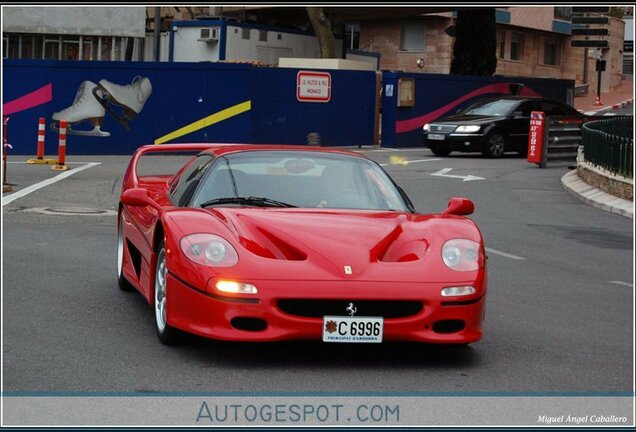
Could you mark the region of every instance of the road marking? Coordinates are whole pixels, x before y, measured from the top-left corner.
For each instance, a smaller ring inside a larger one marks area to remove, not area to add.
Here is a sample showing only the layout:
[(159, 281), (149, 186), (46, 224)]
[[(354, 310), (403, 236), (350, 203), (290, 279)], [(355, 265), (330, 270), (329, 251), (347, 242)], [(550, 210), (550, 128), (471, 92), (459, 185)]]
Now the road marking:
[(463, 181), (483, 180), (486, 178), (470, 175), (464, 176), (447, 174), (454, 168), (445, 168), (435, 173), (430, 174), (436, 176), (451, 178), (463, 179), (461, 180)]
[(509, 258), (515, 260), (525, 260), (526, 258), (514, 255), (504, 252), (490, 248), (486, 248), (486, 251), (493, 254), (498, 255)]
[(608, 281), (608, 282), (613, 284), (626, 286), (629, 287), (633, 287), (633, 284), (625, 282), (619, 281)]
[(64, 179), (74, 174), (93, 167), (102, 164), (93, 162), (85, 165), (62, 173), (54, 177), (32, 185), (16, 192), (2, 197), (2, 205), (3, 207), (8, 204), (31, 193)]
[(415, 160), (408, 160), (397, 157), (396, 158), (392, 157), (391, 159), (392, 161), (388, 163), (380, 164), (380, 166), (406, 165), (411, 165), (409, 164), (417, 163), (433, 161), (438, 161), (442, 159), (434, 158)]
[[(92, 162), (70, 162), (66, 161), (65, 164), (68, 165), (82, 165), (90, 163), (95, 164), (100, 164), (102, 163)], [(25, 164), (31, 165), (26, 161), (7, 161), (8, 164)], [(44, 164), (40, 164), (45, 166), (47, 166)], [(52, 164), (47, 164), (50, 165)]]

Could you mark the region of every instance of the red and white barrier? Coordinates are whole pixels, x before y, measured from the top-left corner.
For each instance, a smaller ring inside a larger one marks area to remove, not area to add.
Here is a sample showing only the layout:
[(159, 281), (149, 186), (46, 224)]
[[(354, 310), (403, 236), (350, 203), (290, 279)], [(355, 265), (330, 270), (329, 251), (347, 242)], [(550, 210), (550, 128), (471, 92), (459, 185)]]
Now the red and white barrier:
[(37, 145), (36, 158), (27, 160), (27, 164), (53, 164), (57, 163), (55, 159), (45, 159), (44, 155), (45, 153), (45, 132), (46, 128), (45, 124), (46, 118), (39, 118), (38, 129)]
[(38, 134), (37, 149), (36, 158), (40, 160), (44, 159), (44, 155), (45, 133), (45, 118), (39, 118), (38, 130)]
[(58, 156), (57, 164), (52, 167), (52, 170), (60, 171), (64, 171), (70, 169), (65, 163), (66, 151), (67, 127), (67, 120), (60, 120), (59, 133)]

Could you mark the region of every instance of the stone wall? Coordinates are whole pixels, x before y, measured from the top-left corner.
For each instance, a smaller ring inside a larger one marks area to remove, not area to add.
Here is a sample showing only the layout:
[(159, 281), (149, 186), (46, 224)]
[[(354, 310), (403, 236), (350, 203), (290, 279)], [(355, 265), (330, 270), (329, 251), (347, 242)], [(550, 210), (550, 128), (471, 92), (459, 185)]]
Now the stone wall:
[(598, 188), (605, 192), (620, 198), (633, 201), (633, 180), (627, 179), (623, 177), (613, 175), (606, 171), (593, 166), (586, 162), (580, 162), (577, 166), (577, 173), (581, 179), (590, 185)]

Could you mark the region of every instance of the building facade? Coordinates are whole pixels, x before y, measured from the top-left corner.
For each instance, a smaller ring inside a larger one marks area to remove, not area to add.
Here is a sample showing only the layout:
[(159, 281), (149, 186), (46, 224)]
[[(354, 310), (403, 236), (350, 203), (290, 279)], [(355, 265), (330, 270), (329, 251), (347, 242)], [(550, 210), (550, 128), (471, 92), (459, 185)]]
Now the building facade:
[[(496, 75), (567, 79), (573, 79), (582, 87), (586, 84), (595, 89), (597, 77), (592, 49), (570, 47), (572, 25), (566, 8), (548, 7), (512, 7), (496, 9), (497, 29), (497, 64)], [(381, 69), (409, 72), (449, 73), (452, 59), (452, 52), (455, 39), (449, 29), (454, 23), (454, 13), (440, 13), (419, 16), (415, 18), (367, 21), (360, 23), (360, 49), (381, 53)], [(602, 73), (602, 91), (606, 92), (620, 85), (623, 78), (623, 47), (624, 21), (610, 16), (609, 31), (609, 48), (601, 50), (601, 58), (607, 61), (607, 70)]]

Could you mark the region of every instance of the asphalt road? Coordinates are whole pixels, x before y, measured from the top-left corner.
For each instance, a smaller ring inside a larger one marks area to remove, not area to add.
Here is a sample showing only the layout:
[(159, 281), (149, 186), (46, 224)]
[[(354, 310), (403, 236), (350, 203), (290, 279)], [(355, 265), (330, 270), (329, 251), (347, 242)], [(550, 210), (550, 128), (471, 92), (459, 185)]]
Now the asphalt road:
[[(284, 392), (325, 391), (346, 392), (627, 392), (633, 389), (633, 220), (585, 205), (560, 187), (560, 180), (568, 167), (540, 169), (515, 156), (493, 161), (468, 154), (437, 159), (426, 148), (406, 151), (362, 150), (367, 155), (383, 164), (422, 212), (442, 211), (452, 196), (466, 196), (476, 203), (473, 217), (483, 232), (489, 252), (489, 293), (484, 340), (465, 348), (410, 344), (355, 345), (312, 343), (240, 344), (214, 341), (193, 337), (180, 347), (164, 347), (155, 336), (152, 310), (138, 294), (120, 292), (115, 279), (116, 218), (109, 211), (114, 210), (127, 157), (69, 157), (73, 161), (102, 163), (15, 200), (3, 207), (3, 365), (4, 392)], [(47, 167), (10, 164), (9, 179), (18, 191), (27, 185), (56, 175)], [(473, 181), (435, 175), (441, 171), (447, 175), (484, 177)], [(52, 214), (37, 213), (39, 208), (53, 209)], [(90, 209), (103, 210), (102, 214), (86, 214)], [(394, 164), (406, 160), (420, 162)]]

